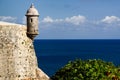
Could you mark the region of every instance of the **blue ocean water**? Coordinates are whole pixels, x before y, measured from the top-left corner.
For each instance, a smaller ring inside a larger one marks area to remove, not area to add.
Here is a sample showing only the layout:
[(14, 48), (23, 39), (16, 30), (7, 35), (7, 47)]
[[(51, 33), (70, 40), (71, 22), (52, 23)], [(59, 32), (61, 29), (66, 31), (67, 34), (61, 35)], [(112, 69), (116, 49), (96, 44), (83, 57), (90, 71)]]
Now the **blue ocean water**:
[(46, 73), (48, 74), (46, 75), (52, 76), (55, 72), (66, 64), (68, 63), (68, 61), (74, 60), (79, 58), (83, 60), (92, 59), (101, 59), (107, 61), (113, 62), (116, 65), (120, 65), (120, 40), (35, 40), (34, 43), (35, 51), (37, 56), (38, 62), (38, 66)]

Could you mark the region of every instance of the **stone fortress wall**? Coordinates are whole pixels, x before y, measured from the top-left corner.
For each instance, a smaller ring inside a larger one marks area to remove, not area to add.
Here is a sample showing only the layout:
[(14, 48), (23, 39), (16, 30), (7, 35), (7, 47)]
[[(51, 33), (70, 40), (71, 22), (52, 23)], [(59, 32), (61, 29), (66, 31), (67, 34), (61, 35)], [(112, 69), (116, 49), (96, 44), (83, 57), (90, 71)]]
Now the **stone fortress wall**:
[(34, 49), (33, 42), (30, 38), (28, 38), (26, 33), (27, 29), (28, 28), (24, 25), (14, 24), (10, 23), (0, 22), (0, 80), (48, 80), (50, 79), (43, 71), (39, 69), (37, 64), (37, 60)]

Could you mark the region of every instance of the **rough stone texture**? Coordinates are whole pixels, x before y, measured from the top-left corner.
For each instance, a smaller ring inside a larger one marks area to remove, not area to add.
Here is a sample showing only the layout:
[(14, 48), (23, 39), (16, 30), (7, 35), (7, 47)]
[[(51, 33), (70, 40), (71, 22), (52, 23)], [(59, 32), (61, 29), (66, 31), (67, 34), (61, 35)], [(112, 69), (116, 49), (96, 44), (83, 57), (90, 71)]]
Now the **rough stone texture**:
[(38, 68), (36, 55), (35, 54), (34, 47), (31, 39), (28, 38), (26, 34), (27, 27), (23, 25), (7, 23), (3, 22), (0, 22), (0, 80), (49, 80), (49, 78), (43, 71)]

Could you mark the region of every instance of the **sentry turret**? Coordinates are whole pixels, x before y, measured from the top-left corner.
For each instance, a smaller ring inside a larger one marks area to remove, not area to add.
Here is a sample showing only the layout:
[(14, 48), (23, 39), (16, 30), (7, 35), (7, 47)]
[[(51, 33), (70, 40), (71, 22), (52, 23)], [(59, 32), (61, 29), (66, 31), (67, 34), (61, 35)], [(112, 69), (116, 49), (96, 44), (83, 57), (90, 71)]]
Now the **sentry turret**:
[(25, 15), (27, 19), (27, 35), (30, 39), (34, 40), (35, 37), (39, 34), (38, 29), (38, 25), (39, 19), (38, 21), (39, 14), (37, 10), (34, 6), (33, 3), (27, 11), (26, 15)]

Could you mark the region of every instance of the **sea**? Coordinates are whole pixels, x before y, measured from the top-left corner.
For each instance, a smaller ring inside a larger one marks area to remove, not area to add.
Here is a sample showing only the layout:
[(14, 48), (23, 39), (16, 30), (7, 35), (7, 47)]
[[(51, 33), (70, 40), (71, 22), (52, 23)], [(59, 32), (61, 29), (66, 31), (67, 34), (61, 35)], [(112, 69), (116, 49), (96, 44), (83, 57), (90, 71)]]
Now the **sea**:
[(118, 39), (74, 39), (56, 39), (58, 40), (53, 39), (49, 39), (43, 40), (45, 39), (41, 39), (39, 40), (35, 40), (34, 42), (34, 46), (38, 62), (38, 66), (49, 76), (51, 76), (55, 74), (55, 72), (64, 66), (70, 61), (72, 61), (76, 59), (88, 60), (89, 59), (101, 59), (105, 61), (112, 62), (117, 66), (119, 66), (120, 64), (120, 40)]

